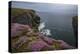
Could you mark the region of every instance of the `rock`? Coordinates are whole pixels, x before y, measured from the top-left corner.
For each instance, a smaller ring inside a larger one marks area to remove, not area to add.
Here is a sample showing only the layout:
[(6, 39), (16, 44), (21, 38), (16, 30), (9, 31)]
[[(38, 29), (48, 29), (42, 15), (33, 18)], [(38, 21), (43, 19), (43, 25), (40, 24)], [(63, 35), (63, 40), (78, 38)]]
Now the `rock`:
[(75, 47), (78, 48), (78, 16), (74, 16), (72, 19), (72, 25), (75, 38), (76, 42), (75, 43)]
[(78, 16), (74, 16), (72, 19), (72, 24), (75, 36), (79, 35), (77, 34), (78, 32)]
[(31, 26), (33, 28), (39, 29), (38, 28), (38, 27), (40, 23), (40, 18), (36, 13), (34, 10), (28, 9), (22, 9), (16, 8), (12, 8), (11, 11), (11, 22), (14, 23), (25, 24)]

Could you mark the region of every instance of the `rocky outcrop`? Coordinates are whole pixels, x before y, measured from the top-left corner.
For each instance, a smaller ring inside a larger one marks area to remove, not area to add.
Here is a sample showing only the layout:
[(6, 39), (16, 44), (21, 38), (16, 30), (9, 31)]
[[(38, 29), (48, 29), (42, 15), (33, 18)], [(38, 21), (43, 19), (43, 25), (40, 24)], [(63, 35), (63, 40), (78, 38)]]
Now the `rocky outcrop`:
[(73, 18), (72, 16), (72, 25), (75, 38), (76, 42), (75, 45), (77, 49), (78, 45), (78, 16), (74, 16)]
[(77, 35), (78, 31), (78, 16), (74, 16), (72, 19), (72, 24), (75, 35), (76, 37), (78, 34)]
[(32, 27), (32, 28), (36, 28), (37, 29), (40, 23), (40, 18), (36, 13), (34, 10), (28, 9), (22, 9), (16, 8), (12, 8), (11, 11), (11, 22), (13, 23), (26, 24)]

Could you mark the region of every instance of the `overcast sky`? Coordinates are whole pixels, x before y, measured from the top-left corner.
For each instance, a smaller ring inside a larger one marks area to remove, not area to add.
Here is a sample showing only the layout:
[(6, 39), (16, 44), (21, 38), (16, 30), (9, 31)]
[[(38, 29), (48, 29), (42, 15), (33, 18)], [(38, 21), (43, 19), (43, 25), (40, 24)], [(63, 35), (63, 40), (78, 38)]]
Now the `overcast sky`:
[(47, 3), (37, 3), (25, 2), (21, 2), (13, 1), (12, 4), (13, 9), (14, 8), (18, 8), (31, 9), (41, 12), (51, 12), (56, 13), (69, 14), (77, 14), (77, 5), (63, 4), (57, 4), (49, 3), (51, 4)]

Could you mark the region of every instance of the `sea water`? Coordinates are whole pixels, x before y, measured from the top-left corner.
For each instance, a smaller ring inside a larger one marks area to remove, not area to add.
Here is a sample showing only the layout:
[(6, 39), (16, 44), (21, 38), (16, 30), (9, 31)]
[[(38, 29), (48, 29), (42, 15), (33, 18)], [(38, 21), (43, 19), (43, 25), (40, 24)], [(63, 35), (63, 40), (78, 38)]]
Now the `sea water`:
[[(75, 46), (75, 40), (76, 42), (75, 38), (72, 26), (72, 17), (76, 15), (64, 15), (51, 13), (41, 12), (36, 13), (40, 16), (41, 20), (41, 22), (39, 28), (40, 31), (47, 36), (48, 36), (55, 39), (62, 40), (73, 46)], [(48, 34), (47, 35), (47, 33), (48, 33)]]

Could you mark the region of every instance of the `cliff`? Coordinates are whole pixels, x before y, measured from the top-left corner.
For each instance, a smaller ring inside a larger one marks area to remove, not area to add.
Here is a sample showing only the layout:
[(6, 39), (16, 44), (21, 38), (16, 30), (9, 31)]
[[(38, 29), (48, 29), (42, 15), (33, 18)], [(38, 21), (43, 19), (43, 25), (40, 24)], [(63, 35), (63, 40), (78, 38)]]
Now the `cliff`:
[[(44, 36), (43, 34), (38, 31), (38, 27), (40, 23), (40, 18), (36, 13), (34, 10), (26, 9), (24, 9), (12, 8), (11, 13), (11, 46), (12, 52), (26, 52), (37, 51), (52, 50), (58, 50), (65, 49), (69, 49), (74, 48), (65, 42), (61, 40), (56, 40), (52, 38)], [(36, 33), (35, 31), (36, 29)]]
[(78, 16), (74, 16), (73, 18), (72, 16), (72, 25), (75, 38), (76, 42), (75, 43), (76, 48), (78, 48)]
[(34, 10), (30, 9), (22, 9), (16, 8), (12, 8), (11, 11), (11, 22), (13, 23), (26, 24), (33, 28), (36, 28), (37, 29), (39, 25), (40, 21), (40, 17), (38, 16)]

